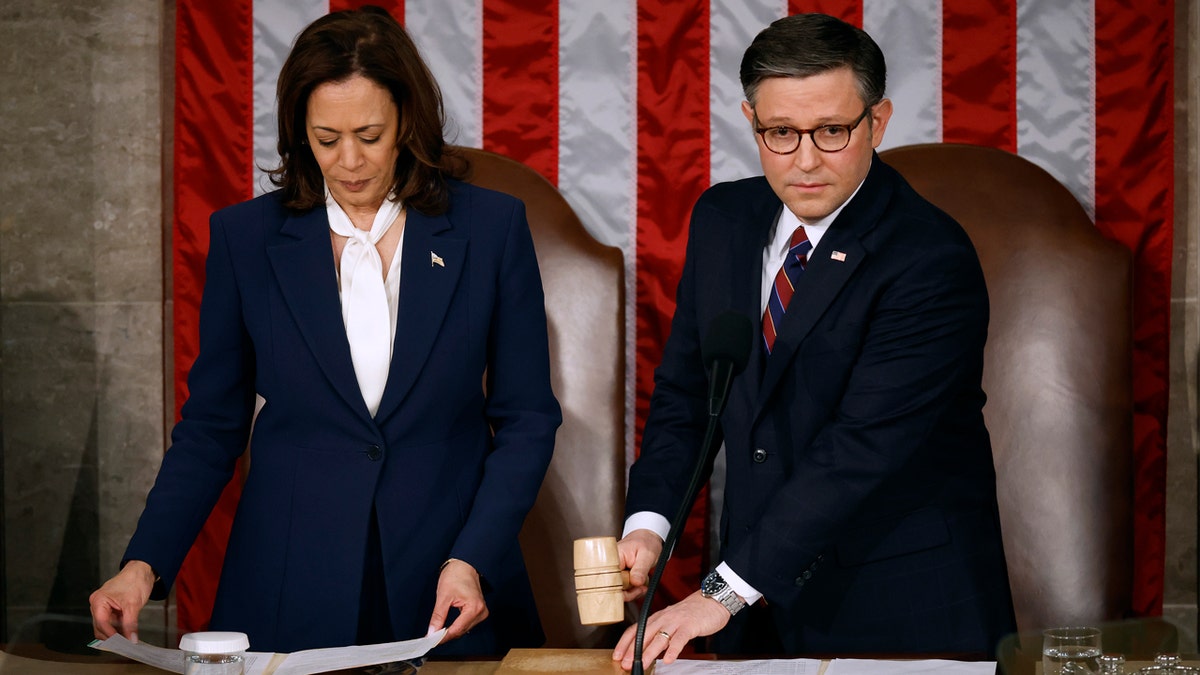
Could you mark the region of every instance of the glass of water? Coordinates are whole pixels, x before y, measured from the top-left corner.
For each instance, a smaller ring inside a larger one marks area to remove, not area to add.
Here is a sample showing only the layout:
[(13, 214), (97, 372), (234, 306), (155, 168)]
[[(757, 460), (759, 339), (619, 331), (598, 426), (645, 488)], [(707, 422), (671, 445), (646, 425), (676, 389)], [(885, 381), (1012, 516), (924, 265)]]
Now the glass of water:
[(1093, 627), (1065, 627), (1043, 630), (1043, 644), (1042, 669), (1043, 675), (1086, 675), (1099, 673), (1099, 658), (1101, 654), (1101, 630)]

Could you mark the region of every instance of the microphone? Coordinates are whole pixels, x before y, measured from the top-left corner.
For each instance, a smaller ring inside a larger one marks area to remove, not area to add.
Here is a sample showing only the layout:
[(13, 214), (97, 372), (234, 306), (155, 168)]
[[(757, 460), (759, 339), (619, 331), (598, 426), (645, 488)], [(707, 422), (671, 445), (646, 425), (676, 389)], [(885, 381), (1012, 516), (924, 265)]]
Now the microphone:
[(642, 663), (645, 632), (652, 599), (671, 553), (679, 537), (688, 514), (699, 491), (701, 479), (716, 453), (716, 428), (726, 403), (733, 378), (747, 366), (753, 340), (753, 325), (745, 315), (728, 309), (713, 320), (701, 345), (701, 358), (709, 370), (708, 422), (704, 438), (688, 489), (672, 523), (647, 589), (639, 617), (634, 645), (634, 657), (631, 675), (644, 675)]
[(750, 320), (740, 313), (729, 310), (718, 316), (713, 322), (701, 346), (702, 361), (710, 367), (710, 380), (708, 414), (712, 417), (719, 417), (725, 405), (733, 377), (741, 372), (747, 364), (751, 348), (753, 328)]

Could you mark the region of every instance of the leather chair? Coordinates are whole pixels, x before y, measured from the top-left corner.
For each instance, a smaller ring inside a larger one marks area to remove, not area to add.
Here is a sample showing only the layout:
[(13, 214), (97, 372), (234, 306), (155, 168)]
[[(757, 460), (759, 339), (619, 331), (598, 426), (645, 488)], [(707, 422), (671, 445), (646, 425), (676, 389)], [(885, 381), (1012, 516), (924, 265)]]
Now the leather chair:
[(538, 499), (521, 532), (520, 541), (530, 573), (548, 647), (611, 647), (623, 626), (593, 627), (580, 625), (574, 588), (573, 539), (620, 533), (625, 486), (625, 450), (624, 264), (621, 250), (603, 245), (593, 239), (556, 188), (532, 168), (497, 154), (476, 149), (459, 148), (471, 166), (468, 182), (516, 196), (524, 201), (545, 289), (553, 387), (563, 411), (563, 423), (558, 432), (554, 456)]
[(992, 440), (1004, 541), (1019, 631), (1037, 631), (1045, 627), (1099, 623), (1127, 617), (1132, 603), (1132, 508), (1131, 261), (1127, 249), (1102, 237), (1072, 194), (1048, 173), (1022, 157), (1000, 150), (969, 145), (929, 144), (895, 148), (881, 153), (921, 194), (958, 220), (967, 231), (979, 253), (990, 297), (991, 316), (983, 383), (988, 399), (984, 412)]

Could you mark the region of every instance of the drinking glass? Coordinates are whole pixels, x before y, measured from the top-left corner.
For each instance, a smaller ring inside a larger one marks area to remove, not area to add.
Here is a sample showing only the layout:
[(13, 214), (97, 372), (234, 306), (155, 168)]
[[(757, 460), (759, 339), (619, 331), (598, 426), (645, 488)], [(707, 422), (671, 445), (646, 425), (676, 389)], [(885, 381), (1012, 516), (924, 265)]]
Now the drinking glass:
[(1042, 669), (1043, 675), (1083, 675), (1099, 673), (1099, 658), (1101, 654), (1101, 631), (1096, 627), (1064, 627), (1043, 630), (1043, 644)]

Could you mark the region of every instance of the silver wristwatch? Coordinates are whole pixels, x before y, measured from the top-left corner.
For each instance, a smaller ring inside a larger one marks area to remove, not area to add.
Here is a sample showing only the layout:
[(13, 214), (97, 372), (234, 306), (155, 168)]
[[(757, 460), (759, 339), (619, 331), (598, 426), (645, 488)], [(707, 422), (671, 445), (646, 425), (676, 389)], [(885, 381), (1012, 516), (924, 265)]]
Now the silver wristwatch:
[(705, 577), (701, 584), (701, 592), (704, 597), (714, 599), (727, 609), (731, 615), (735, 615), (741, 610), (747, 606), (746, 602), (736, 594), (726, 581), (715, 569)]

